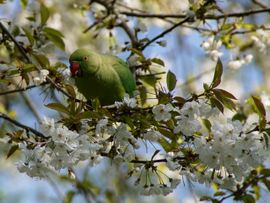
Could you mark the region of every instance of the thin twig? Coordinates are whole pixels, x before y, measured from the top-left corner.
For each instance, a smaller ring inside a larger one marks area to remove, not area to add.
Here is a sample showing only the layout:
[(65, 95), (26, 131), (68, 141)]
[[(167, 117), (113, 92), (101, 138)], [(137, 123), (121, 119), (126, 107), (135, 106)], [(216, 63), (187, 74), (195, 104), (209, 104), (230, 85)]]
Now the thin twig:
[(191, 78), (179, 85), (179, 87), (185, 86), (196, 81), (201, 78), (205, 75), (206, 75), (214, 71), (216, 69), (214, 68), (207, 70), (203, 72), (192, 78)]
[(11, 39), (19, 50), (21, 54), (22, 54), (25, 59), (27, 63), (31, 63), (31, 61), (27, 54), (26, 53), (24, 49), (16, 40), (6, 28), (2, 23), (1, 21), (0, 23), (0, 27), (5, 34)]
[(139, 163), (143, 164), (150, 163), (154, 163), (167, 162), (167, 160), (165, 159), (157, 159), (155, 160), (132, 160), (129, 162), (134, 163)]
[(27, 90), (35, 88), (41, 86), (48, 84), (49, 84), (48, 82), (44, 82), (39, 85), (31, 85), (24, 88), (16, 89), (3, 92), (0, 92), (0, 97), (1, 95), (5, 95), (21, 92), (23, 92)]
[(266, 5), (261, 2), (257, 0), (252, 0), (253, 3), (259, 6), (260, 6), (260, 7), (265, 9), (268, 8)]
[(133, 48), (136, 48), (138, 44), (138, 40), (135, 34), (134, 33), (129, 27), (126, 22), (123, 21), (119, 24), (117, 25), (120, 27), (125, 31), (129, 38), (131, 42)]
[(242, 12), (236, 13), (232, 13), (220, 15), (207, 15), (206, 14), (205, 19), (211, 19), (216, 20), (225, 18), (234, 17), (242, 17), (251, 15), (255, 14), (264, 13), (270, 12), (270, 8), (265, 8), (267, 9), (258, 9)]
[(29, 96), (24, 92), (22, 92), (20, 93), (23, 99), (28, 107), (31, 111), (38, 121), (40, 124), (42, 121), (42, 119), (34, 104), (32, 100), (30, 100)]
[[(241, 17), (255, 14), (264, 13), (270, 12), (270, 8), (268, 6), (267, 8), (250, 10), (251, 11), (239, 12), (231, 13), (219, 15), (207, 15), (203, 16), (203, 19), (211, 20), (215, 20), (232, 17)], [(132, 17), (149, 18), (185, 18), (188, 16), (181, 14), (155, 14), (143, 13), (139, 13), (123, 11), (122, 10), (121, 14)]]
[(64, 196), (59, 188), (59, 187), (55, 181), (53, 180), (55, 179), (48, 176), (45, 176), (48, 178), (46, 179), (53, 189), (55, 193), (58, 197), (58, 199), (59, 201), (64, 203)]
[(132, 17), (148, 18), (183, 18), (187, 17), (186, 15), (182, 14), (183, 15), (179, 14), (155, 14), (145, 13), (147, 12), (143, 13), (130, 12), (124, 11), (123, 11), (119, 13), (121, 13), (121, 14)]
[(0, 114), (0, 118), (2, 118), (19, 127), (26, 130), (27, 131), (31, 132), (39, 137), (44, 138), (48, 139), (47, 138), (45, 135), (38, 131), (34, 129), (19, 122), (11, 118), (5, 114), (1, 113)]
[(190, 20), (190, 17), (186, 17), (186, 18), (177, 23), (168, 29), (164, 31), (149, 41), (140, 49), (143, 50), (151, 44), (160, 38), (164, 37), (165, 35), (169, 33), (176, 28), (181, 25)]
[(96, 20), (96, 21), (83, 31), (83, 33), (86, 33), (97, 25), (103, 22), (109, 15), (107, 15), (101, 18)]

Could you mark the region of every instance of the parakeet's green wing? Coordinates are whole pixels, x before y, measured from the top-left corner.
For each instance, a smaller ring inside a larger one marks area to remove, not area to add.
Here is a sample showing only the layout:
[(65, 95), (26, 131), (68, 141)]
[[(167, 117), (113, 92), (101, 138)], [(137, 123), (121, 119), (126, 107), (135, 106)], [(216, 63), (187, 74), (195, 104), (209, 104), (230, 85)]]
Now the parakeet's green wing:
[(131, 96), (133, 96), (133, 93), (136, 88), (136, 83), (134, 78), (128, 66), (124, 61), (120, 59), (115, 56), (110, 56), (112, 61), (113, 67), (117, 73), (119, 77), (126, 92)]

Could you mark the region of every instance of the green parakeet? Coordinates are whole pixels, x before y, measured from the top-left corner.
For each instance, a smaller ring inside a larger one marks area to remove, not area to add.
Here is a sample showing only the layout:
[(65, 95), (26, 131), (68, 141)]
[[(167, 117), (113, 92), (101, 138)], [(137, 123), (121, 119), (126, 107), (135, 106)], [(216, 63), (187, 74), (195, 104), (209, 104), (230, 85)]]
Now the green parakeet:
[(135, 80), (128, 66), (124, 61), (120, 59), (115, 56), (103, 54), (99, 54), (90, 50), (86, 49), (78, 49), (72, 53), (69, 59), (71, 75), (75, 78), (75, 84), (80, 92), (85, 96), (87, 100), (98, 98), (102, 106), (103, 105), (109, 105), (114, 104), (115, 101), (121, 101), (127, 92), (131, 97), (136, 87)]

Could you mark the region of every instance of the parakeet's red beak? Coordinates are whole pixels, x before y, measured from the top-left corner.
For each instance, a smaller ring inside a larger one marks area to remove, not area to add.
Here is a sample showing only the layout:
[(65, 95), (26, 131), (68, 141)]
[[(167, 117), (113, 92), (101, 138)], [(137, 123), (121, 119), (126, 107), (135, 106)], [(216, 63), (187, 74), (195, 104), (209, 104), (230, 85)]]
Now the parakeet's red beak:
[(70, 64), (70, 68), (71, 74), (72, 76), (76, 76), (80, 68), (80, 63), (76, 61), (71, 61)]

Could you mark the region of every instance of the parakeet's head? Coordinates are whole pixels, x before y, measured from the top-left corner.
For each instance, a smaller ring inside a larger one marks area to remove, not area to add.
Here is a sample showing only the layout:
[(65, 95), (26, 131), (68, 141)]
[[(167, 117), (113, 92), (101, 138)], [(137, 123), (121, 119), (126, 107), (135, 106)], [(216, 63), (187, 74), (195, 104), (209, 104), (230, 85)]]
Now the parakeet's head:
[(95, 73), (98, 69), (101, 62), (100, 56), (94, 52), (90, 50), (86, 49), (77, 49), (76, 51), (72, 53), (69, 59), (71, 75), (74, 77), (76, 76), (79, 77), (83, 76), (85, 74), (91, 74)]

